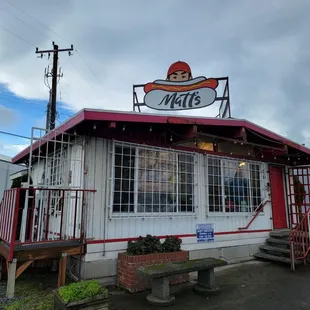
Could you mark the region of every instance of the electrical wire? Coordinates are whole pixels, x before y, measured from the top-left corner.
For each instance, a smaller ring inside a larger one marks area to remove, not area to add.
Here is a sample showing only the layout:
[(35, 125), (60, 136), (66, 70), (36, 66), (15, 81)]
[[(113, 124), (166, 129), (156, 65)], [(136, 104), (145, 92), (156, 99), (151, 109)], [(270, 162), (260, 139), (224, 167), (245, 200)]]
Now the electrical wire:
[(26, 136), (16, 134), (4, 131), (0, 131), (0, 134), (8, 135), (20, 138), (27, 139), (31, 140), (31, 138)]
[(55, 35), (57, 36), (66, 42), (70, 44), (72, 44), (62, 36), (58, 34), (54, 31), (42, 23), (42, 22), (35, 18), (31, 15), (23, 10), (19, 7), (10, 1), (8, 0), (2, 0), (6, 2), (22, 13), (30, 18), (51, 32)]
[(87, 67), (92, 74), (100, 85), (104, 88), (102, 84), (101, 83), (101, 82), (97, 76), (94, 72), (90, 67), (85, 59), (77, 49), (75, 50), (78, 55), (84, 62)]
[(3, 30), (12, 35), (28, 44), (33, 47), (37, 47), (35, 45), (23, 38), (11, 31), (6, 28), (3, 28)]
[(50, 41), (52, 42), (52, 40), (45, 34), (39, 31), (34, 27), (27, 23), (23, 20), (11, 13), (11, 12), (4, 10), (6, 13), (20, 22), (24, 24), (30, 28), (36, 31), (37, 33), (46, 38)]
[(80, 70), (76, 67), (72, 61), (68, 63), (77, 71), (77, 72), (81, 77), (82, 81), (86, 82), (90, 88), (92, 88), (96, 93), (96, 90), (93, 84), (90, 84), (90, 83), (87, 79), (83, 78), (83, 76)]
[[(23, 10), (19, 7), (10, 1), (8, 0), (3, 0), (5, 1), (16, 9), (36, 22), (46, 29), (48, 30), (66, 42), (70, 44), (71, 44), (69, 41), (62, 36), (51, 29), (43, 23), (28, 13)], [(84, 57), (79, 50), (75, 49), (75, 51), (77, 54), (85, 64), (88, 69), (93, 76), (100, 85), (103, 89), (104, 87), (102, 83), (98, 77), (92, 69)], [(29, 27), (36, 31), (43, 36), (47, 38), (51, 41), (49, 37), (36, 29), (36, 28), (30, 25), (24, 21), (10, 13), (6, 12), (21, 22), (25, 24)], [(26, 41), (26, 42), (32, 46), (34, 46), (34, 45)], [(22, 40), (23, 40), (20, 36), (16, 36)], [(80, 72), (78, 73), (83, 77)], [(16, 34), (11, 33), (14, 35)]]

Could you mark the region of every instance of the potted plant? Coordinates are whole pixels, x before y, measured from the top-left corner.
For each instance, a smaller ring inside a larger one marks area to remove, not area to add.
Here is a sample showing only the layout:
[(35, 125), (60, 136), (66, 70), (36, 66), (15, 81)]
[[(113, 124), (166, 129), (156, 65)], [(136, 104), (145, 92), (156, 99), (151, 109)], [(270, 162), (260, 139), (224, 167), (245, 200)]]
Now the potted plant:
[(103, 310), (108, 309), (108, 298), (109, 294), (107, 289), (102, 287), (98, 280), (91, 280), (89, 281), (84, 281), (72, 283), (66, 286), (61, 287), (57, 290), (53, 290), (54, 298), (54, 310), (63, 310), (68, 309), (72, 310), (85, 309), (92, 310), (94, 309), (99, 310)]
[[(118, 285), (130, 292), (138, 292), (150, 288), (150, 283), (137, 276), (136, 271), (138, 267), (147, 266), (172, 262), (181, 262), (189, 260), (189, 252), (181, 250), (181, 245), (182, 241), (180, 238), (172, 236), (167, 236), (163, 243), (161, 242), (159, 238), (155, 236), (148, 235), (145, 238), (140, 236), (136, 242), (129, 241), (127, 245), (127, 249), (125, 253), (118, 253), (117, 281)], [(187, 274), (171, 277), (170, 284), (177, 284), (187, 282), (189, 279), (189, 274)]]

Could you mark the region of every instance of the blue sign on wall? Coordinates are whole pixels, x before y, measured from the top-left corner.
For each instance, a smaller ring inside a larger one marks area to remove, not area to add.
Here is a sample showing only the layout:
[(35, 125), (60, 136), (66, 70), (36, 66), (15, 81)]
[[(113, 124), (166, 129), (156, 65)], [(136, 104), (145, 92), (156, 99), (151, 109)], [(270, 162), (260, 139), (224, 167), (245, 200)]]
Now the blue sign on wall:
[(214, 224), (197, 224), (196, 227), (197, 242), (214, 242)]

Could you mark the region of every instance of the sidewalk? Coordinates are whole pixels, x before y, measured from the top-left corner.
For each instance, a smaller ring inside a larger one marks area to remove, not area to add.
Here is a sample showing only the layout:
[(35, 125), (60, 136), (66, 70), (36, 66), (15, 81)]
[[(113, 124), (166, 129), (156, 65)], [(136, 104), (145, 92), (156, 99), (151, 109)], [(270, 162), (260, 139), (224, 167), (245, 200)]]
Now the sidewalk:
[[(289, 265), (279, 265), (272, 263), (262, 263), (256, 261), (228, 268), (216, 272), (216, 278), (217, 282), (221, 287), (221, 291), (218, 295), (210, 297), (206, 297), (195, 295), (192, 290), (193, 283), (176, 286), (172, 288), (172, 292), (176, 298), (175, 304), (171, 308), (179, 310), (203, 310), (207, 309), (214, 310), (277, 310), (296, 309), (294, 310), (310, 309), (310, 268), (300, 266), (295, 272), (291, 272)], [(148, 305), (146, 300), (147, 292), (132, 294), (116, 292), (112, 297), (112, 310), (134, 310), (161, 309)]]

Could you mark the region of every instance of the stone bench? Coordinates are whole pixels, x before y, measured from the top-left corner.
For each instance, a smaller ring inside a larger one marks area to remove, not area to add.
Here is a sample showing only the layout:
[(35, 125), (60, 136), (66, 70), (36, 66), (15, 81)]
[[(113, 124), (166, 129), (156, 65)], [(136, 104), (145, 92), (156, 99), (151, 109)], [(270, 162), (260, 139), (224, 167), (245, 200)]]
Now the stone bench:
[(193, 289), (195, 293), (202, 294), (210, 294), (218, 291), (220, 289), (215, 284), (214, 268), (227, 265), (227, 262), (223, 260), (209, 257), (209, 258), (191, 260), (183, 262), (167, 263), (165, 264), (141, 267), (137, 269), (137, 274), (141, 276), (151, 278), (152, 280), (152, 290), (151, 294), (147, 296), (147, 300), (152, 304), (158, 306), (167, 306), (173, 303), (176, 298), (170, 294), (169, 277), (180, 274), (198, 271), (198, 279), (197, 284), (194, 285)]

